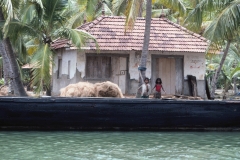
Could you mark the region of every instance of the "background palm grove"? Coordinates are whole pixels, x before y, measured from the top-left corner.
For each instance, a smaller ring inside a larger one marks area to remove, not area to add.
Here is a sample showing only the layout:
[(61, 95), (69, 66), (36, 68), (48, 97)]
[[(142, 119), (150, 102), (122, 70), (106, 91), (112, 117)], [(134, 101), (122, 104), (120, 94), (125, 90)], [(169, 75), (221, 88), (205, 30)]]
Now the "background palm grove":
[[(93, 39), (98, 46), (97, 41), (87, 32), (74, 29), (86, 22), (92, 21), (102, 14), (103, 8), (106, 15), (126, 16), (125, 29), (130, 30), (133, 28), (136, 17), (146, 17), (145, 32), (140, 67), (146, 67), (146, 59), (148, 51), (151, 17), (158, 17), (164, 13), (170, 20), (183, 26), (203, 36), (208, 39), (210, 43), (208, 51), (206, 54), (206, 64), (207, 68), (206, 77), (210, 85), (212, 98), (214, 98), (214, 94), (216, 87), (225, 89), (225, 93), (230, 89), (239, 86), (240, 70), (240, 0), (0, 0), (1, 39), (0, 44), (1, 64), (0, 62), (1, 69), (0, 76), (5, 78), (1, 83), (12, 86), (15, 96), (27, 96), (22, 81), (26, 86), (30, 82), (31, 86), (35, 86), (35, 92), (38, 94), (44, 90), (49, 94), (51, 90), (51, 70), (53, 63), (52, 57), (55, 51), (51, 49), (51, 43), (58, 38), (67, 38), (71, 40), (74, 45), (80, 49), (88, 39)], [(31, 72), (22, 71), (25, 64), (30, 64)], [(144, 70), (141, 70), (143, 77), (145, 76)]]

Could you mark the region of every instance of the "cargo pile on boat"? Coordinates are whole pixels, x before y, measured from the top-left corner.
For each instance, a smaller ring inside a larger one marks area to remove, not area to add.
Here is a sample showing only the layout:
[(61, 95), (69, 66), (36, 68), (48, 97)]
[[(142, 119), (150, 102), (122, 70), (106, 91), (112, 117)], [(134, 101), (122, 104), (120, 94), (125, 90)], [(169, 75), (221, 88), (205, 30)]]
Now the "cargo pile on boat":
[(0, 88), (0, 96), (8, 96), (8, 86), (2, 85)]
[(60, 97), (95, 97), (95, 92), (94, 85), (92, 83), (86, 82), (81, 82), (74, 84), (70, 84), (64, 88), (63, 87), (60, 91)]
[(96, 97), (114, 97), (123, 98), (123, 94), (122, 94), (121, 90), (118, 85), (109, 81), (105, 81), (107, 82), (97, 83), (94, 84), (94, 85)]
[(123, 98), (123, 94), (122, 94), (121, 90), (118, 85), (109, 81), (105, 81), (107, 82), (97, 83), (93, 84), (88, 82), (80, 82), (75, 84), (71, 84), (65, 87), (60, 90), (60, 97), (112, 97)]

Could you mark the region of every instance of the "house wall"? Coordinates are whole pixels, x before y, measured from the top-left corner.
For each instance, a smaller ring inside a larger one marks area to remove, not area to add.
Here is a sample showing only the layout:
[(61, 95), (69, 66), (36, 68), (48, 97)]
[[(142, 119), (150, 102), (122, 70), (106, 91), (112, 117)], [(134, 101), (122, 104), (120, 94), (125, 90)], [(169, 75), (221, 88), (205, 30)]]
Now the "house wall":
[[(91, 54), (96, 54), (96, 51), (90, 51), (66, 50), (59, 50), (54, 58), (55, 64), (53, 71), (53, 84), (52, 95), (59, 95), (59, 90), (64, 87), (71, 83), (76, 83), (80, 81), (87, 81), (85, 78), (86, 72), (85, 68), (86, 64), (86, 54), (84, 53)], [(189, 91), (187, 81), (187, 75), (191, 75), (196, 76), (198, 85), (198, 95), (205, 98), (205, 85), (204, 81), (205, 69), (205, 53), (195, 53), (173, 52), (163, 52), (151, 51), (148, 56), (147, 63), (146, 77), (153, 78), (152, 74), (157, 74), (152, 71), (152, 56), (169, 56), (167, 57), (174, 56), (183, 56), (183, 69), (184, 69), (183, 73), (184, 77), (183, 87), (183, 94), (189, 95)], [(99, 51), (98, 56), (109, 55), (114, 56), (116, 60), (120, 57), (127, 57), (128, 73), (126, 73), (126, 80), (125, 84), (126, 88), (122, 90), (126, 90), (125, 93), (131, 94), (135, 94), (138, 87), (139, 74), (138, 69), (138, 65), (140, 60), (141, 52), (139, 51)], [(57, 79), (58, 65), (58, 60), (61, 55), (63, 65), (62, 70), (62, 74), (61, 78)], [(113, 67), (112, 73), (116, 73), (117, 74), (112, 74), (111, 81), (114, 81), (117, 77), (120, 70)], [(68, 79), (68, 66), (67, 66), (69, 59), (71, 62), (70, 75), (70, 79)], [(91, 81), (87, 80), (93, 83), (102, 81)], [(152, 87), (154, 84), (154, 80), (152, 80)], [(124, 64), (120, 64), (121, 68)], [(116, 65), (113, 62), (112, 65)]]
[[(54, 62), (52, 78), (52, 95), (54, 96), (58, 96), (60, 92), (58, 91), (62, 88), (70, 84), (78, 82), (80, 77), (79, 73), (76, 68), (77, 60), (77, 50), (68, 50), (62, 49), (61, 51), (60, 49), (54, 57)], [(58, 76), (59, 72), (58, 68), (60, 64), (59, 63), (59, 59), (63, 60), (62, 61), (61, 71), (60, 72), (61, 74), (59, 75)]]
[[(183, 83), (183, 94), (186, 95), (190, 95), (188, 85), (187, 79), (187, 75), (191, 75), (196, 76), (197, 82), (198, 92), (198, 96), (205, 98), (205, 85), (204, 81), (205, 71), (206, 70), (205, 65), (205, 53), (201, 53), (183, 52), (154, 52), (156, 51), (149, 53), (155, 57), (165, 56), (169, 57), (183, 56), (183, 74), (184, 78)], [(152, 80), (152, 85), (154, 81), (155, 80)], [(152, 73), (155, 74), (156, 76), (156, 73)]]

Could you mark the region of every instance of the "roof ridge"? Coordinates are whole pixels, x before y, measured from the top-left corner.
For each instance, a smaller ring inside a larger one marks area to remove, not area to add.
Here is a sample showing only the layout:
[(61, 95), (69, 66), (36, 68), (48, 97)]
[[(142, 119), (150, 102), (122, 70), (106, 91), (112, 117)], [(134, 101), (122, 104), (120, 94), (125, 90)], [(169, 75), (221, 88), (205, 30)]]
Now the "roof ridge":
[(173, 22), (166, 18), (159, 18), (174, 26), (180, 29), (181, 30), (186, 32), (192, 35), (193, 36), (198, 38), (206, 42), (208, 41), (208, 40), (199, 34), (196, 33), (191, 31), (184, 27), (180, 25)]
[(85, 31), (86, 30), (87, 31), (92, 28), (93, 28), (93, 26), (97, 25), (99, 23), (108, 16), (101, 16), (99, 17), (98, 17), (94, 20), (90, 22), (84, 24), (78, 27), (77, 28), (77, 29), (81, 29), (86, 27)]

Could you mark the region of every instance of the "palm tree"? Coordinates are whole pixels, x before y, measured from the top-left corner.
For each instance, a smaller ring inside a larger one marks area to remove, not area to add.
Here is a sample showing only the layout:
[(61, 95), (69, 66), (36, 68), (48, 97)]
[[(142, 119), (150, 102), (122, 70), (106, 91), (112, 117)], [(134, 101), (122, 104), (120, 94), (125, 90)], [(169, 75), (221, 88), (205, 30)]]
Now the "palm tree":
[(10, 79), (6, 77), (10, 77), (8, 75), (8, 73), (11, 73), (11, 66), (8, 58), (7, 55), (5, 48), (5, 45), (4, 47), (2, 40), (0, 43), (0, 49), (2, 61), (4, 73), (4, 81), (5, 85), (8, 85), (8, 79)]
[[(140, 62), (138, 69), (139, 69), (141, 76), (140, 74), (140, 79), (143, 78), (142, 81), (143, 84), (143, 79), (147, 76), (145, 75), (146, 73), (146, 68), (147, 70), (146, 66), (147, 62), (148, 50), (150, 38), (151, 19), (152, 2), (152, 0), (147, 0), (146, 7), (145, 27), (144, 38), (143, 46), (142, 51)], [(139, 86), (141, 84), (140, 82)]]
[(32, 85), (36, 86), (36, 93), (40, 93), (46, 88), (50, 90), (51, 81), (51, 77), (50, 72), (51, 71), (53, 51), (50, 47), (53, 40), (59, 38), (63, 38), (70, 39), (75, 46), (80, 48), (85, 44), (86, 40), (90, 39), (96, 42), (96, 40), (88, 33), (84, 31), (80, 31), (76, 29), (69, 28), (68, 17), (72, 17), (72, 11), (69, 7), (70, 3), (66, 0), (38, 0), (39, 3), (35, 3), (34, 4), (32, 0), (28, 2), (24, 1), (21, 3), (18, 11), (19, 15), (18, 19), (11, 20), (8, 26), (8, 30), (4, 33), (13, 39), (13, 44), (21, 35), (23, 42), (26, 46), (28, 54), (33, 56), (31, 62), (34, 66), (33, 71), (33, 76)]
[[(125, 21), (126, 30), (132, 30), (137, 17), (139, 17), (139, 15), (144, 16), (146, 15), (146, 5), (147, 0), (113, 0), (112, 5), (113, 14), (118, 16), (122, 15), (126, 16), (126, 23)], [(169, 9), (164, 9), (165, 13), (166, 12), (170, 9), (175, 13), (182, 16), (186, 14), (187, 11), (186, 4), (184, 1), (185, 0), (152, 0), (153, 7), (152, 14), (153, 16), (157, 14), (157, 15), (161, 15), (159, 14), (162, 13), (162, 6)]]
[(79, 0), (73, 1), (75, 0), (69, 0), (69, 8), (71, 8), (70, 13), (68, 10), (68, 13), (72, 16), (69, 16), (68, 23), (68, 28), (75, 28), (81, 25), (85, 22), (89, 22), (92, 21), (98, 17), (102, 15), (102, 10), (104, 7), (105, 14), (110, 16), (114, 14), (113, 13), (111, 9), (112, 7), (112, 0)]
[(187, 21), (195, 25), (196, 28), (200, 29), (202, 25), (204, 17), (207, 17), (211, 19), (211, 21), (207, 27), (206, 27), (203, 35), (208, 39), (210, 40), (212, 45), (219, 47), (223, 46), (225, 44), (224, 54), (223, 55), (219, 66), (216, 71), (213, 79), (211, 85), (211, 96), (214, 100), (214, 95), (216, 87), (216, 83), (218, 79), (221, 70), (228, 53), (230, 45), (239, 34), (240, 15), (240, 11), (239, 7), (240, 3), (240, 0), (227, 0), (223, 1), (215, 0), (210, 1), (208, 0), (201, 0), (196, 6), (189, 14), (186, 20)]
[[(5, 72), (5, 76), (9, 77), (13, 80), (14, 88), (14, 94), (17, 96), (27, 96), (27, 95), (22, 84), (19, 69), (16, 60), (15, 54), (13, 50), (12, 45), (9, 38), (5, 35), (0, 43), (1, 43), (1, 52), (3, 59)], [(6, 19), (6, 20), (6, 22), (4, 26), (3, 31), (7, 31), (10, 20), (13, 18), (13, 9), (18, 2), (17, 0), (13, 1), (9, 0), (1, 0), (0, 3), (0, 21), (4, 21)], [(5, 19), (4, 15), (4, 12), (2, 11), (6, 11), (5, 15), (7, 15), (7, 16)]]
[[(224, 90), (224, 98), (226, 94), (226, 93), (232, 87), (232, 83), (234, 83), (233, 86), (236, 87), (236, 83), (235, 79), (238, 79), (240, 74), (240, 51), (236, 46), (237, 46), (237, 42), (234, 43), (236, 44), (231, 44), (229, 50), (228, 55), (224, 63), (217, 82), (217, 86), (223, 88)], [(211, 57), (209, 53), (207, 57), (207, 77), (210, 78), (215, 75), (212, 75), (219, 66), (221, 59), (222, 55), (211, 54)]]

